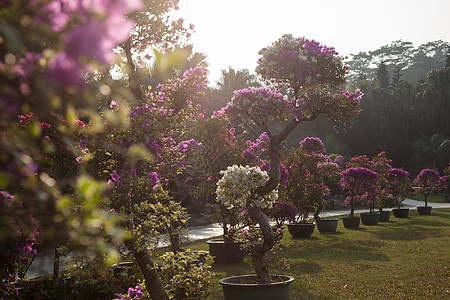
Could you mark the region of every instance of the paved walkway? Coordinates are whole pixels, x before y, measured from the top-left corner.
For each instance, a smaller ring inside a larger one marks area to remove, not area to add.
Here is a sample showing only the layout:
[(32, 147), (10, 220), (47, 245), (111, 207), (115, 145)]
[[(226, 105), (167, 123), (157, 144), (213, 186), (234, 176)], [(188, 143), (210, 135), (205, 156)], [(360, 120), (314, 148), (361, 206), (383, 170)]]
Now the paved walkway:
[[(54, 256), (53, 249), (45, 249), (38, 254), (25, 275), (30, 279), (42, 276), (53, 274), (53, 260)], [(190, 241), (192, 241), (214, 237), (221, 236), (223, 232), (222, 227), (217, 223), (205, 226), (198, 226), (189, 228), (187, 234)], [(345, 215), (349, 214), (349, 209), (344, 210), (340, 210), (326, 211), (321, 214), (321, 217), (328, 217)], [(404, 199), (403, 205), (411, 209), (415, 209), (419, 206), (423, 206), (425, 202), (408, 199)], [(65, 263), (71, 260), (70, 255), (61, 257), (60, 262), (60, 270), (64, 270), (68, 268)], [(428, 202), (428, 205), (434, 208), (450, 208), (450, 203), (435, 203)], [(357, 209), (354, 213), (359, 213), (369, 211), (366, 209)], [(162, 247), (167, 245), (164, 241), (158, 246)], [(384, 210), (392, 210), (390, 207)]]

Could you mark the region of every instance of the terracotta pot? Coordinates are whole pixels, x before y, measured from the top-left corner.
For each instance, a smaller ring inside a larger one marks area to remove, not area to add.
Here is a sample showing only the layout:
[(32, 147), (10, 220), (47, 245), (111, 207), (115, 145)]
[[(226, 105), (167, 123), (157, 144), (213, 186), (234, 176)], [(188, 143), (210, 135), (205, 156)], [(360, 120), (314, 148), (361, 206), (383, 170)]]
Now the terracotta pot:
[(305, 238), (310, 237), (313, 233), (315, 228), (315, 224), (313, 223), (304, 223), (302, 224), (288, 224), (288, 230), (291, 235), (295, 238)]
[(419, 206), (418, 205), (417, 210), (420, 215), (430, 215), (431, 213), (432, 207), (430, 206)]
[(359, 228), (360, 220), (360, 218), (358, 217), (345, 217), (341, 220), (343, 220), (343, 224), (345, 228)]
[(377, 212), (362, 212), (364, 213), (360, 213), (360, 218), (363, 225), (377, 225), (379, 220), (379, 213)]
[(212, 257), (216, 263), (223, 264), (238, 263), (242, 262), (246, 254), (246, 251), (240, 248), (240, 244), (231, 241), (226, 243), (223, 239), (214, 239), (212, 240), (208, 240), (207, 242), (209, 246), (209, 252)]
[(405, 218), (407, 217), (409, 212), (409, 208), (401, 208), (399, 209), (397, 208), (392, 210), (394, 214), (395, 217), (398, 218)]
[(320, 233), (321, 232), (336, 232), (338, 224), (339, 219), (321, 219), (316, 221), (317, 227)]
[(242, 276), (237, 276), (220, 279), (219, 283), (223, 286), (224, 300), (289, 300), (290, 286), (294, 279), (293, 277), (282, 275), (272, 275), (272, 282), (275, 277), (282, 277), (283, 281), (279, 282), (275, 282), (268, 284), (259, 284), (239, 283), (240, 281), (245, 282), (256, 279), (256, 275), (244, 275)]

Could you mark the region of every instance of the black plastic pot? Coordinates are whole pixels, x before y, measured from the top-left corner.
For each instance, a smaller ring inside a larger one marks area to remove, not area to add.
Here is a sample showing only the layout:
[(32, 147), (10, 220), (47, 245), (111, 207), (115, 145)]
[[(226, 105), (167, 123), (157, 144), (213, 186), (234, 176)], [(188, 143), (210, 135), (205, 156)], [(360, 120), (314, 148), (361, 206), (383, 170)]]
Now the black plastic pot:
[(345, 228), (349, 229), (354, 228), (359, 228), (360, 222), (360, 218), (358, 217), (345, 217), (341, 220), (343, 220), (343, 224)]
[(360, 218), (363, 225), (377, 225), (379, 220), (379, 213), (377, 212), (362, 212), (364, 213), (360, 213)]
[(409, 212), (409, 208), (397, 208), (392, 210), (393, 212), (395, 217), (398, 218), (407, 218)]
[(288, 230), (292, 237), (297, 238), (305, 238), (310, 237), (313, 233), (315, 228), (315, 224), (313, 223), (305, 223), (303, 224), (288, 224)]
[(219, 282), (222, 286), (225, 300), (289, 300), (290, 286), (294, 279), (293, 277), (282, 275), (272, 275), (272, 282), (277, 277), (282, 277), (283, 281), (279, 282), (275, 282), (268, 284), (257, 284), (239, 283), (240, 281), (244, 282), (248, 282), (249, 279), (256, 279), (256, 275), (244, 275), (242, 276), (237, 276), (220, 279)]
[(242, 262), (246, 254), (246, 251), (240, 248), (240, 244), (233, 242), (226, 242), (222, 239), (214, 239), (212, 240), (208, 240), (207, 242), (209, 246), (209, 252), (212, 257), (216, 263), (223, 264), (238, 263)]
[(379, 222), (388, 222), (390, 218), (391, 212), (389, 211), (380, 211), (379, 214)]
[(336, 232), (338, 224), (339, 219), (321, 219), (316, 221), (317, 229), (318, 227), (319, 232)]
[(430, 215), (431, 213), (432, 207), (430, 206), (419, 206), (418, 205), (417, 210), (420, 216), (421, 215)]

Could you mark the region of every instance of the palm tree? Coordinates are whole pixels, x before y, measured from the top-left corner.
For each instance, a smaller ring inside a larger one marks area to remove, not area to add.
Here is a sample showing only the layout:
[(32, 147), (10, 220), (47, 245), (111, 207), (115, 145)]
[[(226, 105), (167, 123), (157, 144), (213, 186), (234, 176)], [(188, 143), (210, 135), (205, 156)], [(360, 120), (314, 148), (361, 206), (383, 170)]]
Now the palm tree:
[(229, 99), (226, 101), (229, 101), (233, 95), (234, 90), (239, 90), (248, 87), (260, 87), (261, 85), (257, 80), (256, 75), (250, 74), (248, 69), (245, 69), (236, 71), (230, 66), (228, 71), (222, 69), (222, 74), (221, 79), (217, 82), (218, 88), (224, 98)]
[(450, 137), (437, 133), (435, 133), (429, 138), (425, 136), (420, 139), (414, 143), (415, 155), (415, 159), (418, 163), (422, 165), (421, 169), (422, 168), (442, 169), (442, 167), (447, 165), (450, 157)]
[(155, 56), (155, 60), (149, 70), (149, 76), (160, 83), (166, 82), (169, 79), (182, 76), (188, 69), (201, 66), (206, 69), (208, 65), (206, 61), (206, 55), (197, 52), (193, 52), (193, 45), (187, 45), (183, 47), (177, 47), (171, 51), (164, 53), (154, 50)]

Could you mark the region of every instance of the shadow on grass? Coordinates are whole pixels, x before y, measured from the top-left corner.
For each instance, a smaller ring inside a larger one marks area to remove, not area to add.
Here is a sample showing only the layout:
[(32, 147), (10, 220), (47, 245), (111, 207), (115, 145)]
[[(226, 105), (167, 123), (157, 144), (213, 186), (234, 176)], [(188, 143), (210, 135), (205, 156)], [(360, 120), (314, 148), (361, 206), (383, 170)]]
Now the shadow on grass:
[(292, 239), (288, 246), (290, 251), (280, 254), (291, 259), (291, 264), (294, 264), (297, 259), (306, 260), (314, 262), (324, 261), (343, 261), (347, 262), (370, 261), (388, 261), (389, 257), (380, 250), (384, 245), (384, 243), (379, 241), (359, 239), (344, 239), (339, 235), (327, 235), (326, 239), (308, 240), (296, 240)]
[(310, 274), (317, 273), (322, 271), (322, 268), (320, 264), (315, 262), (307, 261), (302, 261), (300, 262), (294, 262), (290, 264), (290, 268), (295, 270), (296, 273)]
[(320, 232), (320, 235), (323, 236), (336, 236), (343, 235), (344, 233), (340, 231), (335, 231), (337, 232)]
[[(382, 231), (374, 231), (369, 233), (375, 236), (381, 240), (402, 241), (407, 241), (420, 240), (425, 239), (431, 237), (441, 237), (445, 236), (441, 229), (428, 228), (426, 227), (409, 224), (409, 222), (398, 226), (391, 226), (387, 227)], [(445, 224), (441, 224), (440, 226), (445, 226)]]
[(255, 273), (253, 267), (245, 262), (242, 263), (226, 264), (211, 263), (211, 271), (215, 273), (218, 273), (225, 274), (221, 277), (226, 277), (245, 274), (251, 274)]

